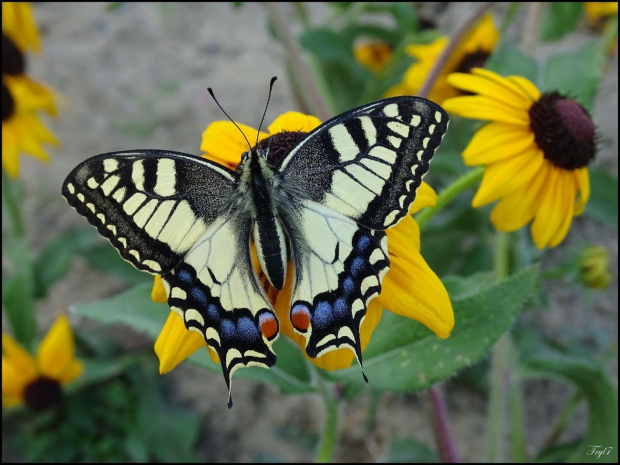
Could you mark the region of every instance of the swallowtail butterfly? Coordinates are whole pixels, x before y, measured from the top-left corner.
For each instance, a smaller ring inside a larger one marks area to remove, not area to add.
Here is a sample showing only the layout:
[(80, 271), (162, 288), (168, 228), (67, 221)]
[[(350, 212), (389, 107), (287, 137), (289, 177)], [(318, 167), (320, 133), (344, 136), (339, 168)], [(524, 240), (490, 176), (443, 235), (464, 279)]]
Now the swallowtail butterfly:
[[(340, 114), (308, 133), (279, 133), (244, 153), (236, 171), (198, 156), (162, 150), (133, 150), (100, 154), (81, 163), (67, 177), (61, 190), (68, 203), (82, 215), (137, 269), (162, 276), (171, 309), (183, 318), (187, 329), (199, 332), (219, 356), (230, 399), (230, 377), (237, 368), (247, 366), (272, 367), (277, 359), (271, 345), (279, 334), (279, 321), (254, 269), (256, 257), (265, 276), (276, 290), (284, 288), (288, 267), (293, 267), (292, 290), (289, 317), (295, 330), (306, 338), (306, 353), (313, 358), (339, 348), (350, 348), (361, 366), (360, 329), (369, 301), (380, 293), (382, 280), (389, 268), (388, 246), (385, 230), (397, 224), (408, 212), (432, 157), (448, 127), (448, 115), (439, 105), (420, 97), (404, 96), (379, 100)], [(276, 146), (281, 147), (284, 136), (290, 142), (288, 150), (270, 150)]]

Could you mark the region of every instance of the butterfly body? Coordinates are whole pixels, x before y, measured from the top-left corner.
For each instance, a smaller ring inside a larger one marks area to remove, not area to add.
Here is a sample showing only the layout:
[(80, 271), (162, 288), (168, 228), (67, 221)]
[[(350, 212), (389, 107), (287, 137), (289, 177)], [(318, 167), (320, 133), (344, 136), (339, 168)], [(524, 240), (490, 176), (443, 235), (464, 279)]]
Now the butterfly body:
[(69, 203), (104, 235), (126, 260), (139, 269), (162, 276), (171, 309), (182, 316), (188, 329), (201, 333), (210, 347), (218, 353), (228, 387), (232, 373), (242, 366), (271, 367), (275, 361), (272, 345), (281, 327), (273, 305), (255, 271), (259, 267), (275, 290), (290, 289), (291, 297), (287, 315), (295, 331), (306, 339), (305, 353), (314, 358), (343, 347), (352, 350), (362, 366), (360, 331), (369, 301), (380, 293), (382, 279), (390, 268), (386, 231), (406, 216), (434, 152), (448, 127), (448, 116), (438, 105), (418, 97), (395, 97), (365, 105), (332, 118), (309, 133), (294, 131), (275, 134), (244, 153), (236, 172), (204, 158), (170, 151), (142, 150), (103, 154), (84, 161), (68, 175), (62, 190)]

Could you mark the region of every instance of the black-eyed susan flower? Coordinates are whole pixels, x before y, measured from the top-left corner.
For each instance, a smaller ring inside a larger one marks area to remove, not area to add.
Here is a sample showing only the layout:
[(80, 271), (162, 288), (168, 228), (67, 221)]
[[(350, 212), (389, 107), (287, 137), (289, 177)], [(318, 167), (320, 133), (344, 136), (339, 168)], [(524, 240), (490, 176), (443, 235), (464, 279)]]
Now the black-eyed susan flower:
[(3, 169), (12, 177), (17, 177), (19, 173), (19, 153), (25, 152), (45, 162), (49, 158), (42, 146), (42, 143), (57, 144), (56, 138), (40, 121), (39, 112), (44, 111), (51, 115), (57, 114), (53, 95), (48, 89), (25, 75), (26, 58), (23, 52), (27, 49), (38, 49), (39, 43), (29, 4), (2, 3), (3, 16), (2, 55), (2, 154)]
[[(380, 296), (371, 301), (360, 330), (361, 348), (365, 349), (381, 317), (383, 308), (421, 322), (432, 330), (442, 339), (449, 336), (454, 324), (454, 317), (450, 299), (444, 286), (420, 254), (420, 235), (417, 223), (409, 216), (387, 231), (391, 267), (383, 281), (383, 289)], [(187, 330), (182, 318), (172, 311), (155, 344), (155, 349), (160, 361), (160, 373), (166, 373), (206, 343), (202, 335)], [(320, 123), (317, 118), (295, 112), (281, 114), (268, 128), (268, 132), (261, 132), (244, 125), (239, 125), (249, 140), (265, 141), (272, 137), (271, 151), (275, 149), (288, 151), (300, 137), (316, 128)], [(201, 148), (207, 154), (204, 156), (234, 169), (241, 160), (241, 154), (247, 150), (247, 142), (231, 122), (220, 121), (213, 123), (204, 131)], [(304, 348), (306, 343), (305, 339), (293, 329), (289, 316), (291, 296), (290, 286), (286, 286), (279, 292), (268, 284), (267, 279), (262, 279), (267, 296), (274, 306), (280, 322), (280, 331)], [(350, 366), (355, 357), (351, 350), (343, 348), (309, 360), (319, 367), (330, 370), (345, 368)], [(434, 205), (436, 201), (436, 193), (424, 182), (409, 213), (416, 212), (423, 207)], [(160, 279), (156, 276), (152, 296), (155, 301), (166, 302), (166, 294)], [(209, 353), (214, 363), (220, 361), (214, 350), (210, 348)]]
[(472, 202), (475, 208), (500, 200), (491, 213), (491, 221), (500, 231), (515, 231), (531, 221), (531, 231), (535, 244), (540, 248), (557, 246), (567, 235), (573, 217), (582, 213), (590, 194), (588, 165), (595, 155), (595, 127), (589, 114), (579, 103), (556, 92), (541, 93), (531, 81), (519, 76), (503, 77), (485, 69), (473, 69), (472, 74), (454, 73), (447, 80), (457, 88), (479, 95), (452, 98), (444, 102), (444, 109), (463, 117), (490, 121), (475, 134), (463, 153), (464, 162), (469, 165), (485, 165), (485, 170), (481, 185)]
[(590, 24), (591, 25), (596, 27), (603, 23), (609, 18), (614, 16), (618, 16), (618, 2), (584, 2), (584, 6), (586, 15)]
[[(469, 34), (455, 50), (450, 57), (433, 85), (428, 96), (429, 99), (441, 104), (445, 99), (462, 95), (462, 91), (451, 85), (447, 80), (448, 75), (455, 72), (469, 73), (472, 68), (483, 67), (487, 59), (493, 51), (499, 38), (499, 33), (494, 24), (491, 15), (486, 14), (481, 20), (477, 26), (471, 30)], [(406, 52), (418, 60), (405, 72), (402, 82), (391, 88), (385, 96), (408, 95), (416, 95), (439, 56), (448, 44), (448, 37), (440, 37), (430, 44), (416, 45), (408, 45)]]
[(392, 56), (393, 50), (391, 46), (384, 42), (362, 42), (364, 43), (359, 43), (354, 46), (354, 57), (358, 62), (375, 73), (382, 69)]
[(53, 406), (60, 400), (62, 393), (61, 386), (74, 380), (82, 373), (83, 367), (81, 362), (75, 358), (73, 334), (68, 319), (64, 316), (60, 316), (50, 329), (40, 344), (35, 358), (7, 334), (3, 332), (2, 337), (2, 406), (11, 407), (24, 403), (35, 410), (41, 410)]
[(11, 37), (19, 49), (23, 51), (29, 50), (34, 51), (39, 51), (40, 47), (40, 42), (30, 3), (26, 2), (2, 2), (2, 27), (3, 33)]
[(609, 284), (611, 280), (611, 276), (609, 258), (609, 252), (605, 247), (593, 245), (585, 248), (581, 251), (579, 262), (581, 278), (585, 286), (591, 288), (601, 290), (606, 288)]

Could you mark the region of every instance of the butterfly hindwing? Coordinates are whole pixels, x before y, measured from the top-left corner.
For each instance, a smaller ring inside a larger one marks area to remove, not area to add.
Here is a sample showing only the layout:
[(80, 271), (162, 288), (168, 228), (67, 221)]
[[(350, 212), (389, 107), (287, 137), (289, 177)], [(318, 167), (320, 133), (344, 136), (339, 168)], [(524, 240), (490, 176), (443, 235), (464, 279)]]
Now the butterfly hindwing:
[(125, 260), (141, 270), (156, 274), (165, 274), (180, 262), (183, 256), (225, 207), (236, 185), (235, 173), (221, 166), (198, 157), (169, 151), (147, 150), (108, 153), (91, 158), (78, 165), (69, 175), (62, 186), (62, 192), (68, 202), (107, 238)]
[(250, 249), (251, 218), (246, 215), (236, 215), (228, 211), (215, 221), (188, 252), (182, 262), (172, 271), (162, 277), (168, 288), (168, 302), (171, 308), (184, 318), (187, 328), (203, 335), (207, 343), (218, 353), (227, 385), (230, 391), (230, 379), (235, 370), (242, 366), (260, 366), (268, 368), (274, 365), (276, 357), (270, 346), (278, 335), (278, 321), (256, 275), (253, 270)]
[(407, 213), (423, 177), (428, 170), (430, 161), (448, 127), (448, 116), (442, 108), (430, 101), (415, 97), (393, 97), (362, 106), (337, 116), (317, 128), (303, 140), (282, 160), (279, 173), (284, 189), (297, 193), (300, 197), (312, 200), (340, 213), (371, 229), (386, 229), (398, 223)]
[(306, 338), (306, 352), (311, 357), (317, 357), (338, 348), (347, 347), (353, 351), (361, 363), (360, 327), (363, 321), (369, 301), (380, 293), (382, 280), (389, 267), (386, 234), (382, 231), (376, 231), (360, 226), (354, 221), (317, 203), (305, 200), (299, 203), (294, 212), (282, 212), (289, 235), (295, 267), (290, 316), (294, 328)]

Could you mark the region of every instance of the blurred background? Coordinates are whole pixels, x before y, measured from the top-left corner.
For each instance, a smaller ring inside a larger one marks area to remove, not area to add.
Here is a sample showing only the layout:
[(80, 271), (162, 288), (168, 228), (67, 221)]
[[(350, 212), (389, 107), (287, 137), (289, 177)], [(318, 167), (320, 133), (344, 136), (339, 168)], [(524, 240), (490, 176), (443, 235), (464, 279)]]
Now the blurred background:
[[(85, 225), (60, 195), (60, 186), (71, 169), (86, 158), (105, 152), (138, 148), (167, 149), (200, 155), (201, 134), (211, 121), (226, 119), (206, 91), (210, 86), (232, 119), (257, 128), (265, 105), (270, 77), (277, 76), (266, 119), (268, 123), (285, 111), (300, 109), (289, 81), (285, 48), (275, 37), (265, 7), (254, 3), (120, 3), (34, 3), (33, 9), (42, 44), (41, 53), (28, 55), (29, 74), (52, 89), (58, 98), (59, 116), (44, 121), (60, 141), (60, 146), (49, 150), (51, 161), (45, 165), (28, 156), (20, 157), (24, 219), (31, 246), (35, 251), (62, 233)], [(70, 316), (79, 346), (102, 354), (149, 353), (100, 384), (93, 384), (92, 390), (103, 390), (76, 410), (103, 407), (95, 424), (89, 418), (65, 434), (65, 445), (91, 440), (92, 460), (113, 460), (282, 462), (313, 460), (322, 422), (320, 401), (314, 394), (283, 395), (276, 387), (239, 377), (234, 378), (235, 408), (226, 409), (227, 390), (221, 375), (186, 363), (160, 378), (151, 338), (120, 325), (101, 326), (85, 318)], [(603, 245), (610, 255), (611, 283), (603, 293), (585, 290), (562, 277), (546, 281), (542, 292), (546, 299), (521, 317), (560, 343), (598, 350), (617, 339), (617, 230), (587, 216), (577, 218), (564, 247), (549, 251), (544, 265), (548, 270), (568, 261), (585, 242)], [(433, 456), (434, 443), (426, 404), (417, 394), (377, 393), (368, 388), (354, 396), (341, 395), (340, 439), (335, 460), (373, 462), (413, 458), (407, 452), (414, 449), (421, 461)], [(59, 313), (76, 304), (116, 295), (143, 278), (111, 274), (105, 268), (105, 259), (80, 256), (71, 261), (68, 271), (35, 306), (39, 328), (49, 328)], [(487, 404), (485, 381), (488, 362), (483, 361), (445, 384), (452, 430), (463, 461), (484, 460)], [(537, 380), (524, 382), (526, 444), (531, 451), (541, 447), (550, 424), (574, 394), (574, 389), (556, 381)], [(617, 52), (608, 59), (592, 116), (599, 129), (599, 153), (596, 163), (617, 178), (618, 129)], [(476, 5), (472, 3), (418, 4), (443, 34), (449, 34)], [(49, 452), (50, 444), (40, 444), (24, 456), (24, 435), (6, 429), (19, 420), (3, 414), (3, 461), (33, 460)], [(543, 62), (549, 54), (574, 48), (595, 36), (585, 25), (557, 42), (541, 44), (537, 49), (537, 58)], [(326, 25), (335, 14), (328, 3), (305, 4), (308, 25)], [(560, 431), (565, 442), (580, 436), (587, 426), (587, 412), (582, 404), (568, 426)], [(277, 7), (294, 35), (303, 29), (295, 5), (281, 2)], [(617, 389), (617, 349), (605, 364), (613, 384)], [(56, 451), (55, 461), (82, 459)], [(104, 442), (97, 436), (97, 424), (109, 429)], [(507, 9), (500, 3), (491, 12), (500, 19)], [(372, 15), (372, 21), (389, 24), (394, 18)], [(30, 433), (44, 442), (46, 436), (30, 424)], [(517, 29), (526, 20), (521, 13), (512, 25)], [(163, 444), (155, 453), (149, 446), (155, 441)], [(85, 439), (77, 434), (92, 429)], [(433, 169), (426, 181), (433, 182)]]

